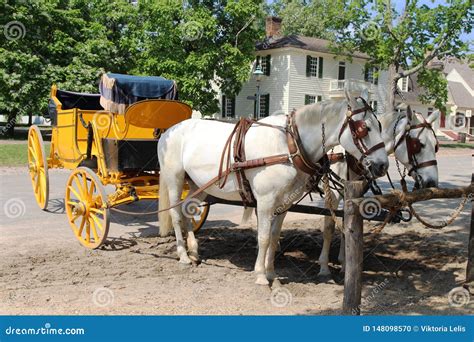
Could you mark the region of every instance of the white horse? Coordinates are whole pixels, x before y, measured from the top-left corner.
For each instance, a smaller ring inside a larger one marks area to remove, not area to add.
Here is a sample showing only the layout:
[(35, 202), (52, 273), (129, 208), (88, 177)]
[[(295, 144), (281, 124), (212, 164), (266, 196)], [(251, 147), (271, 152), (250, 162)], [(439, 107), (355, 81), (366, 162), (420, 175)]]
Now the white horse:
[[(436, 151), (438, 142), (431, 128), (423, 127), (416, 128), (417, 125), (427, 126), (436, 121), (439, 116), (440, 112), (436, 111), (425, 119), (421, 114), (415, 114), (415, 116), (405, 113), (390, 113), (379, 117), (382, 127), (383, 132), (382, 137), (385, 144), (386, 150), (389, 155), (393, 153), (395, 158), (408, 169), (410, 174), (416, 182), (420, 188), (436, 187), (438, 184), (438, 169), (436, 163), (429, 163), (436, 160)], [(335, 228), (335, 223), (331, 217), (324, 217), (323, 246), (319, 259), (320, 267), (319, 276), (326, 276), (331, 274), (328, 265), (330, 247)], [(406, 134), (419, 140), (421, 144), (421, 148), (419, 152), (415, 154), (415, 161), (410, 156), (405, 139)], [(335, 164), (330, 167), (337, 175), (343, 179), (347, 178), (348, 165), (344, 160)], [(341, 271), (344, 272), (345, 250), (345, 243), (344, 234), (341, 234), (341, 241), (338, 259), (341, 263), (342, 267)], [(333, 209), (337, 208), (342, 198), (338, 192), (333, 191)], [(423, 163), (427, 163), (424, 167)]]
[[(189, 224), (187, 226), (187, 252), (184, 243), (182, 232), (184, 224), (183, 214), (179, 206), (162, 211), (179, 202), (186, 173), (196, 187), (201, 187), (218, 174), (222, 150), (235, 125), (216, 121), (190, 119), (173, 126), (162, 135), (158, 144), (158, 154), (160, 165), (160, 195), (159, 208), (160, 234), (164, 236), (170, 233), (173, 226), (177, 244), (177, 254), (181, 263), (190, 263), (198, 260), (198, 243)], [(382, 143), (382, 139), (378, 124), (371, 113), (366, 110), (367, 91), (361, 98), (354, 99), (346, 92), (346, 101), (333, 101), (304, 106), (296, 111), (295, 118), (301, 140), (301, 146), (314, 164), (324, 156), (322, 137), (325, 133), (325, 147), (329, 149), (340, 144), (357, 159), (364, 159), (366, 168), (376, 177), (384, 175), (388, 168), (388, 158), (384, 148), (374, 150), (366, 156), (360, 149), (360, 142), (369, 149)], [(275, 215), (277, 209), (286, 208), (303, 192), (310, 176), (299, 169), (292, 163), (284, 163), (245, 170), (245, 174), (257, 203), (258, 225), (258, 253), (255, 266), (256, 284), (266, 285), (276, 277), (274, 269), (274, 255), (278, 242), (284, 215)], [(249, 130), (245, 139), (245, 153), (248, 160), (289, 153), (286, 134), (283, 130), (255, 124)], [(216, 185), (206, 188), (205, 192), (216, 197), (228, 200), (240, 200), (236, 176), (232, 173), (223, 189)], [(352, 112), (352, 120), (364, 120), (367, 130), (357, 143), (353, 135), (353, 127), (346, 124)], [(287, 116), (279, 115), (266, 118), (258, 122), (286, 127)]]

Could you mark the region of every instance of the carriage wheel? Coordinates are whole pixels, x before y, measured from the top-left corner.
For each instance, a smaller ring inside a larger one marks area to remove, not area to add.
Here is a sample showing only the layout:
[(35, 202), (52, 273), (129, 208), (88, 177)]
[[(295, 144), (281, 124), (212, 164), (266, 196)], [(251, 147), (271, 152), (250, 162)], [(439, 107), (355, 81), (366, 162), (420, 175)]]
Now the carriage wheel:
[(199, 231), (204, 224), (208, 216), (210, 207), (207, 203), (201, 207), (202, 211), (201, 211), (199, 216), (191, 218), (191, 222), (193, 226), (193, 232), (195, 233), (199, 232)]
[(28, 136), (28, 162), (29, 172), (32, 183), (34, 193), (37, 203), (42, 210), (46, 210), (48, 204), (49, 194), (49, 186), (48, 167), (47, 160), (44, 148), (44, 145), (41, 133), (39, 129), (36, 125), (32, 125), (29, 129)]
[(68, 180), (66, 185), (65, 206), (69, 222), (77, 239), (87, 248), (95, 249), (101, 246), (105, 241), (107, 237), (109, 226), (109, 210), (107, 207), (107, 196), (104, 188), (101, 182), (95, 173), (90, 169), (86, 167), (79, 167), (73, 171)]
[[(190, 220), (193, 227), (193, 232), (196, 233), (199, 231), (204, 224), (207, 218), (209, 213), (210, 207), (207, 203), (203, 202), (202, 201), (203, 205), (199, 205), (199, 212), (192, 216)], [(181, 195), (181, 199), (184, 200), (189, 194), (189, 189), (185, 187)], [(197, 208), (200, 201), (196, 199), (191, 199), (194, 203), (190, 205), (195, 209)], [(183, 209), (182, 207), (182, 210), (189, 210), (185, 208)], [(191, 211), (195, 211), (192, 208)]]

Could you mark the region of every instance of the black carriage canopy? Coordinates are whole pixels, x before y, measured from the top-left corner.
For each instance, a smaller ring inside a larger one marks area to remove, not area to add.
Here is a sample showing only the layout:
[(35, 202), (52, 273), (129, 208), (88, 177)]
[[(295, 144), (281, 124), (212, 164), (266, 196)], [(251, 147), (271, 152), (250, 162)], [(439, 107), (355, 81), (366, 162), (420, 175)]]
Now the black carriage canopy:
[(175, 81), (166, 79), (162, 77), (152, 76), (136, 76), (107, 73), (102, 76), (99, 86), (100, 92), (100, 103), (105, 110), (117, 113), (124, 114), (128, 106), (141, 100), (150, 99), (168, 99), (177, 100), (178, 95)]
[[(81, 93), (62, 90), (56, 90), (56, 96), (61, 103), (63, 110), (78, 108), (84, 110), (107, 110), (118, 113), (124, 114), (128, 106), (141, 100), (150, 99), (170, 99), (177, 100), (178, 96), (176, 83), (172, 80), (169, 80), (162, 77), (148, 76), (134, 76), (109, 73), (103, 75), (99, 86), (100, 90), (100, 94)], [(55, 125), (57, 116), (56, 105), (51, 98), (48, 104), (48, 113), (53, 125)]]

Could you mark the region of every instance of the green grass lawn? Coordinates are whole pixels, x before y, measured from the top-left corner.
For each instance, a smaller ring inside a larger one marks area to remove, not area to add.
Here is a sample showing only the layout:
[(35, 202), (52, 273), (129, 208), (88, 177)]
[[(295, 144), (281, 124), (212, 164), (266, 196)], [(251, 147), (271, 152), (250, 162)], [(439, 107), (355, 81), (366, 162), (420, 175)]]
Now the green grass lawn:
[[(28, 162), (27, 149), (27, 142), (21, 143), (8, 143), (8, 144), (0, 142), (0, 166), (23, 166), (27, 167)], [(49, 143), (45, 143), (45, 152), (47, 156), (49, 155), (50, 145)]]
[(441, 144), (441, 147), (446, 148), (463, 148), (474, 149), (474, 144), (470, 143), (450, 143), (446, 144)]

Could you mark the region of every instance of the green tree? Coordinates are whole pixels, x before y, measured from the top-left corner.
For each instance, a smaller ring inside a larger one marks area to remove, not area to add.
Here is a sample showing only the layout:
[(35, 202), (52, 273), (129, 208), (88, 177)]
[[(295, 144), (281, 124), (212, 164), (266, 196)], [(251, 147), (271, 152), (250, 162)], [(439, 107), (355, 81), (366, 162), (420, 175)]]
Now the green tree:
[(124, 41), (128, 36), (123, 28), (124, 24), (132, 18), (135, 11), (134, 6), (124, 0), (116, 1), (112, 4), (102, 1), (57, 0), (53, 1), (39, 0), (35, 1), (0, 1), (0, 20), (4, 33), (0, 38), (0, 113), (6, 113), (8, 117), (8, 130), (7, 135), (12, 136), (16, 117), (24, 115), (33, 115), (45, 113), (49, 93), (52, 82), (71, 90), (96, 92), (99, 76), (104, 70), (124, 72), (130, 68), (134, 59), (130, 57), (129, 47)]
[(388, 70), (389, 80), (386, 103), (390, 109), (394, 107), (398, 79), (417, 74), (418, 82), (425, 90), (425, 94), (420, 97), (423, 102), (433, 102), (437, 108), (443, 109), (447, 98), (447, 84), (436, 61), (447, 56), (463, 58), (468, 50), (468, 44), (460, 37), (471, 32), (473, 24), (473, 10), (470, 0), (452, 0), (445, 3), (427, 4), (417, 0), (405, 0), (403, 8), (399, 11), (390, 0), (335, 0), (330, 3), (340, 14), (334, 23), (328, 22), (329, 33), (322, 33), (318, 22), (333, 18), (329, 14), (331, 9), (324, 6), (325, 1), (288, 1), (282, 0), (275, 6), (283, 16), (283, 26), (295, 26), (284, 22), (292, 20), (288, 13), (294, 13), (293, 7), (299, 8), (306, 5), (312, 8), (312, 11), (307, 11), (302, 23), (296, 24), (302, 27), (296, 29), (296, 33), (331, 39), (334, 43), (334, 52), (342, 54), (350, 53), (356, 50), (366, 53), (371, 59), (369, 65)]
[(227, 95), (237, 94), (241, 87), (242, 83), (248, 79), (256, 42), (263, 33), (262, 28), (255, 24), (263, 17), (263, 5), (261, 0), (188, 1), (184, 2), (171, 0), (155, 2), (139, 2), (138, 9), (139, 17), (134, 26), (129, 28), (135, 36), (139, 52), (134, 72), (139, 74), (160, 75), (177, 81), (180, 97), (205, 115), (216, 113), (218, 108), (217, 93), (219, 87)]

